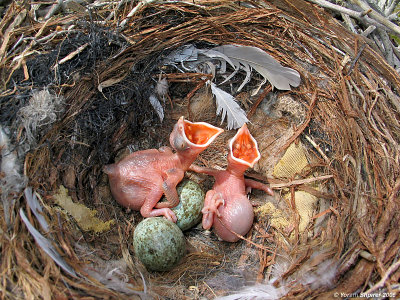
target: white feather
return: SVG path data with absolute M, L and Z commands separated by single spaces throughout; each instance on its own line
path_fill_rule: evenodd
M 173 51 L 165 58 L 164 63 L 165 64 L 181 63 L 182 62 L 196 61 L 198 58 L 198 50 L 194 45 L 190 44 L 189 45 L 185 45 Z
M 254 69 L 259 73 L 275 87 L 282 90 L 291 90 L 290 86 L 297 87 L 300 83 L 300 76 L 298 72 L 293 69 L 284 67 L 270 55 L 264 51 L 256 47 L 236 45 L 223 45 L 212 49 L 214 50 L 223 53 L 235 64 L 235 60 L 244 66 L 248 66 Z
M 12 148 L 10 145 L 9 139 L 7 135 L 0 125 L 0 146 L 2 157 L 0 170 L 5 174 L 5 177 L 20 176 L 20 167 L 17 161 L 17 157 L 15 152 L 10 152 L 9 149 Z
M 57 264 L 66 272 L 73 276 L 76 276 L 76 274 L 72 267 L 68 265 L 65 261 L 57 251 L 50 241 L 46 238 L 38 231 L 36 229 L 29 221 L 25 214 L 23 209 L 21 207 L 19 211 L 22 220 L 25 224 L 37 243 L 55 262 Z
M 49 226 L 43 214 L 44 214 L 42 207 L 39 202 L 35 193 L 34 194 L 31 187 L 28 187 L 24 190 L 25 198 L 31 210 L 34 214 L 42 228 L 46 233 L 49 232 Z
M 285 280 L 281 280 L 279 288 L 274 286 L 274 282 L 289 270 L 293 262 L 281 255 L 277 262 L 274 264 L 272 272 L 272 279 L 267 280 L 263 283 L 245 287 L 245 288 L 230 295 L 216 298 L 218 300 L 268 300 L 279 299 L 286 296 L 294 283 L 300 283 L 312 290 L 329 287 L 333 286 L 337 269 L 337 264 L 334 260 L 330 259 L 321 263 L 316 266 L 310 266 L 307 262 L 299 267 L 301 268 Z M 317 251 L 311 256 L 310 260 L 321 253 Z
M 237 93 L 241 91 L 244 86 L 250 81 L 251 77 L 252 70 L 251 66 L 246 64 L 247 65 L 243 65 L 243 67 L 246 72 L 246 76 L 242 83 L 239 87 L 236 92 L 237 92 Z
M 136 291 L 134 286 L 128 282 L 129 279 L 126 261 L 125 262 L 123 259 L 118 260 L 100 261 L 98 265 L 93 264 L 89 264 L 84 267 L 84 271 L 91 277 L 103 284 L 108 288 L 117 291 L 125 293 L 129 295 L 138 295 L 142 299 L 147 299 L 146 295 L 146 291 L 142 292 Z
M 241 67 L 240 63 L 238 61 L 234 60 L 234 70 L 230 75 L 226 77 L 224 81 L 219 84 L 221 85 L 228 81 L 232 78 L 237 74 Z
M 181 63 L 184 69 L 188 71 L 196 71 L 198 65 L 210 60 L 217 60 L 221 61 L 220 73 L 224 74 L 226 70 L 226 61 L 232 66 L 234 70 L 221 84 L 225 83 L 230 79 L 240 70 L 246 71 L 246 77 L 240 86 L 238 92 L 244 87 L 246 83 L 250 81 L 251 73 L 253 69 L 263 76 L 264 80 L 268 80 L 272 86 L 282 90 L 290 90 L 291 86 L 296 87 L 300 84 L 300 75 L 296 70 L 282 66 L 279 62 L 266 52 L 257 47 L 237 45 L 229 44 L 231 45 L 224 45 L 210 49 L 198 49 L 193 45 L 187 45 L 178 49 L 170 54 L 164 61 L 164 64 L 172 64 Z M 184 61 L 186 64 L 183 66 Z
M 223 122 L 226 115 L 227 119 L 227 126 L 228 130 L 233 129 L 240 128 L 243 124 L 248 122 L 245 111 L 238 105 L 233 96 L 219 88 L 213 83 L 209 81 L 208 83 L 211 85 L 211 90 L 216 99 L 217 109 L 217 115 L 222 114 L 222 119 L 221 123 Z
M 235 67 L 234 63 L 230 60 L 230 58 L 223 53 L 219 51 L 216 51 L 212 49 L 209 49 L 205 50 L 198 50 L 198 53 L 206 56 L 210 58 L 215 58 L 222 59 L 229 63 L 234 69 Z
M 149 100 L 151 104 L 158 116 L 161 122 L 163 121 L 164 115 L 164 111 L 162 106 L 160 102 L 157 97 L 153 94 L 152 93 L 149 97 Z
M 332 260 L 329 260 L 322 262 L 318 265 L 314 271 L 304 272 L 303 276 L 299 280 L 302 284 L 306 285 L 310 285 L 311 289 L 313 290 L 317 289 L 321 287 L 332 287 L 336 275 L 337 269 L 337 264 Z

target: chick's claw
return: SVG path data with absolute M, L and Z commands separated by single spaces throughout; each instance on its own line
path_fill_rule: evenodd
M 211 228 L 214 222 L 214 219 L 215 215 L 220 218 L 220 213 L 218 209 L 220 205 L 224 205 L 225 203 L 221 193 L 215 192 L 215 190 L 209 190 L 206 195 L 205 199 L 205 203 L 202 210 L 203 216 L 202 225 L 203 223 L 203 228 L 207 230 Z
M 146 217 L 155 217 L 162 216 L 171 221 L 172 222 L 176 223 L 177 219 L 176 215 L 175 214 L 171 209 L 167 208 L 163 208 L 159 209 L 155 209 L 150 212 Z
M 156 217 L 163 216 L 167 219 L 175 223 L 176 223 L 177 219 L 175 214 L 170 208 L 152 209 L 151 206 L 147 205 L 144 205 L 140 210 L 141 213 L 143 217 Z
M 223 206 L 225 205 L 225 201 L 222 197 L 222 194 L 220 193 L 215 193 L 212 199 L 211 200 L 210 206 L 212 211 L 219 217 L 221 216 L 219 210 L 218 211 L 219 206 Z
M 220 217 L 220 213 L 218 209 L 219 206 L 224 204 L 224 200 L 223 199 L 219 199 L 216 203 L 209 206 L 204 206 L 202 210 L 202 213 L 205 214 L 210 214 L 214 215 L 215 214 L 219 217 Z
M 167 219 L 175 223 L 177 222 L 177 218 L 175 214 L 172 210 L 168 208 L 165 208 L 161 210 L 164 210 L 164 212 L 163 216 Z
M 251 193 L 252 189 L 252 187 L 248 186 L 246 186 L 246 193 L 249 194 Z

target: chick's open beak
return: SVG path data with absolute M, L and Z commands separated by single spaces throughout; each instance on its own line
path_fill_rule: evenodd
M 231 140 L 229 146 L 230 154 L 233 160 L 237 162 L 248 166 L 253 167 L 255 163 L 259 160 L 261 156 L 258 147 L 257 142 L 250 133 L 245 123 L 238 131 L 235 136 Z
M 223 129 L 214 126 L 205 122 L 191 122 L 186 120 L 182 117 L 178 120 L 178 125 L 181 129 L 179 132 L 188 146 L 198 148 L 206 148 L 214 141 L 216 137 L 224 131 Z

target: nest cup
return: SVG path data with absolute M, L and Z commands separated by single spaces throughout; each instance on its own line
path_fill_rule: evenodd
M 244 293 L 255 296 L 254 284 L 261 283 L 260 294 L 303 299 L 307 297 L 329 298 L 337 293 L 367 292 L 369 286 L 391 293 L 400 276 L 398 267 L 400 215 L 396 213 L 399 203 L 399 99 L 400 76 L 368 44 L 366 39 L 348 32 L 332 16 L 304 1 L 297 0 L 290 3 L 261 1 L 244 4 L 240 1 L 197 1 L 193 3 L 125 3 L 117 8 L 106 3 L 101 9 L 87 10 L 75 6 L 63 15 L 53 15 L 45 22 L 26 22 L 28 9 L 11 2 L 1 22 L 4 28 L 14 28 L 2 48 L 1 77 L 3 88 L 0 100 L 0 120 L 10 139 L 2 144 L 2 199 L 1 238 L 2 290 L 5 297 L 14 299 L 60 297 L 105 297 L 116 299 L 151 296 L 180 299 L 223 296 L 246 288 Z M 161 65 L 162 58 L 186 43 L 206 48 L 227 44 L 255 46 L 269 53 L 283 65 L 298 70 L 302 80 L 300 86 L 289 91 L 269 91 L 267 82 L 260 93 L 242 104 L 251 123 L 249 128 L 259 144 L 262 158 L 250 176 L 269 180 L 276 193 L 276 198 L 267 200 L 275 205 L 268 213 L 257 213 L 253 228 L 243 241 L 233 244 L 221 242 L 197 228 L 186 232 L 187 254 L 177 267 L 165 273 L 147 272 L 133 254 L 132 238 L 135 227 L 142 219 L 138 212 L 128 212 L 112 199 L 102 167 L 123 157 L 128 149 L 135 151 L 167 145 L 169 132 L 179 116 L 191 117 L 190 102 L 206 89 L 204 75 L 179 73 Z M 58 119 L 29 130 L 33 143 L 23 139 L 25 131 L 18 110 L 29 105 L 33 90 L 49 89 L 65 106 L 54 112 Z M 292 144 L 301 142 L 306 149 L 309 165 L 290 178 L 273 177 L 274 167 Z M 20 217 L 20 208 L 26 212 L 27 218 L 53 246 L 74 272 L 62 270 L 34 240 Z M 198 163 L 208 163 L 213 167 L 223 167 L 226 160 L 226 143 L 233 132 L 229 132 L 199 157 Z M 22 173 L 35 192 L 50 230 L 44 230 L 31 212 L 22 191 Z M 163 119 L 148 102 L 161 72 L 170 85 L 165 98 Z M 318 200 L 310 211 L 309 222 L 299 230 L 302 219 L 296 206 L 296 194 L 308 193 Z M 3 168 L 10 157 L 15 157 L 15 164 L 22 168 L 16 184 L 12 185 Z M 93 227 L 83 228 L 76 213 L 83 207 L 66 209 L 68 202 L 83 205 L 90 210 L 84 216 Z M 211 104 L 199 117 L 220 125 Z M 23 32 L 25 36 L 36 36 L 37 43 L 19 46 L 17 42 Z M 266 196 L 256 193 L 254 198 L 260 208 L 267 202 Z M 274 212 L 289 223 L 280 227 L 274 223 Z M 213 185 L 207 178 L 198 177 L 207 189 Z M 290 98 L 296 105 L 284 105 L 282 96 Z M 30 51 L 30 57 L 18 57 L 26 48 Z M 67 195 L 60 197 L 60 185 L 68 190 Z

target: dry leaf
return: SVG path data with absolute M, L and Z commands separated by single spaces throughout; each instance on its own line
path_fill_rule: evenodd
M 104 88 L 112 86 L 117 83 L 121 82 L 124 78 L 125 80 L 126 75 L 124 75 L 118 78 L 112 78 L 104 81 L 99 84 L 98 87 L 99 92 L 102 92 Z

